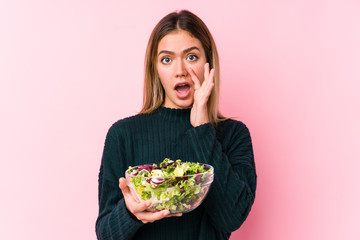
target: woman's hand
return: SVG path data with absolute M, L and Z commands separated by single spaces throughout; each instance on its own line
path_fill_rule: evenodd
M 201 83 L 194 71 L 190 67 L 189 72 L 191 77 L 194 83 L 194 100 L 190 116 L 190 121 L 193 127 L 197 127 L 198 126 L 209 122 L 208 112 L 207 105 L 208 100 L 214 86 L 214 78 L 215 68 L 209 70 L 209 63 L 206 63 L 204 67 L 204 81 Z
M 120 178 L 119 181 L 119 186 L 121 190 L 124 197 L 126 206 L 129 211 L 139 220 L 143 222 L 144 224 L 158 220 L 159 220 L 165 217 L 180 216 L 182 216 L 182 213 L 176 214 L 170 214 L 170 210 L 165 210 L 156 212 L 152 212 L 146 211 L 151 204 L 149 200 L 141 203 L 135 200 L 131 193 L 130 189 L 129 188 L 126 183 L 126 179 L 124 178 Z

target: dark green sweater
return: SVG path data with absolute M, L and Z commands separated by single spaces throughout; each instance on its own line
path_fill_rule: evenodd
M 249 213 L 255 198 L 256 182 L 256 176 L 252 145 L 249 130 L 243 123 L 233 120 L 228 120 L 221 122 L 215 127 L 209 123 L 194 128 L 190 122 L 190 109 L 172 109 L 161 107 L 150 114 L 141 114 L 120 120 L 111 126 L 107 135 L 99 175 L 99 214 L 96 224 L 96 232 L 98 239 L 124 240 L 135 239 L 157 240 L 228 239 L 232 231 L 237 230 L 245 220 Z M 119 186 L 119 178 L 123 177 L 127 167 L 150 163 L 160 163 L 165 158 L 211 164 L 214 168 L 214 180 L 205 201 L 196 209 L 179 217 L 172 217 L 146 224 L 132 217 L 126 208 L 125 203 Z

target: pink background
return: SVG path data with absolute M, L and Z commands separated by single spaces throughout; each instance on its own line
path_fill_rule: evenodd
M 232 235 L 231 239 L 273 240 L 360 239 L 360 145 L 360 13 L 360 4 L 358 0 L 238 1 L 184 1 L 120 1 L 70 0 L 58 1 L 36 0 L 2 0 L 0 4 L 0 177 L 0 239 L 96 239 L 94 229 L 97 212 L 97 176 L 106 132 L 112 123 L 121 118 L 138 113 L 142 102 L 142 84 L 144 52 L 149 35 L 159 19 L 171 11 L 185 8 L 194 12 L 206 22 L 218 45 L 222 68 L 221 109 L 225 115 L 234 117 L 246 123 L 252 133 L 258 176 L 258 189 L 255 203 L 249 217 L 242 227 Z

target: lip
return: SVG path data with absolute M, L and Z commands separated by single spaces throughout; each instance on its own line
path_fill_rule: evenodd
M 190 86 L 191 89 L 191 84 L 189 82 L 185 81 L 182 82 L 180 82 L 175 85 L 174 89 L 176 89 L 176 87 L 180 86 L 178 85 L 186 84 Z
M 177 83 L 174 87 L 174 89 L 178 98 L 183 99 L 187 98 L 190 95 L 191 91 L 191 84 L 189 82 L 185 81 Z M 176 90 L 177 87 L 181 85 L 182 85 L 185 84 L 189 86 L 189 88 L 188 89 L 184 91 L 180 91 Z

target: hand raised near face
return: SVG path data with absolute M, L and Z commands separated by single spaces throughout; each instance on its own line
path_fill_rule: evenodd
M 191 111 L 190 120 L 193 127 L 197 127 L 198 126 L 209 122 L 208 112 L 207 105 L 208 100 L 214 86 L 214 79 L 215 69 L 209 69 L 209 63 L 204 64 L 204 79 L 202 83 L 191 68 L 189 69 L 189 73 L 194 84 L 194 100 L 193 105 Z
M 119 181 L 119 187 L 121 190 L 125 201 L 126 207 L 137 219 L 141 221 L 145 224 L 146 223 L 155 222 L 153 221 L 159 220 L 165 217 L 182 216 L 182 214 L 170 214 L 170 210 L 166 210 L 155 212 L 151 212 L 147 211 L 148 207 L 152 204 L 149 200 L 141 203 L 135 200 L 131 193 L 131 192 L 129 188 L 126 183 L 126 179 L 124 178 L 120 178 Z

